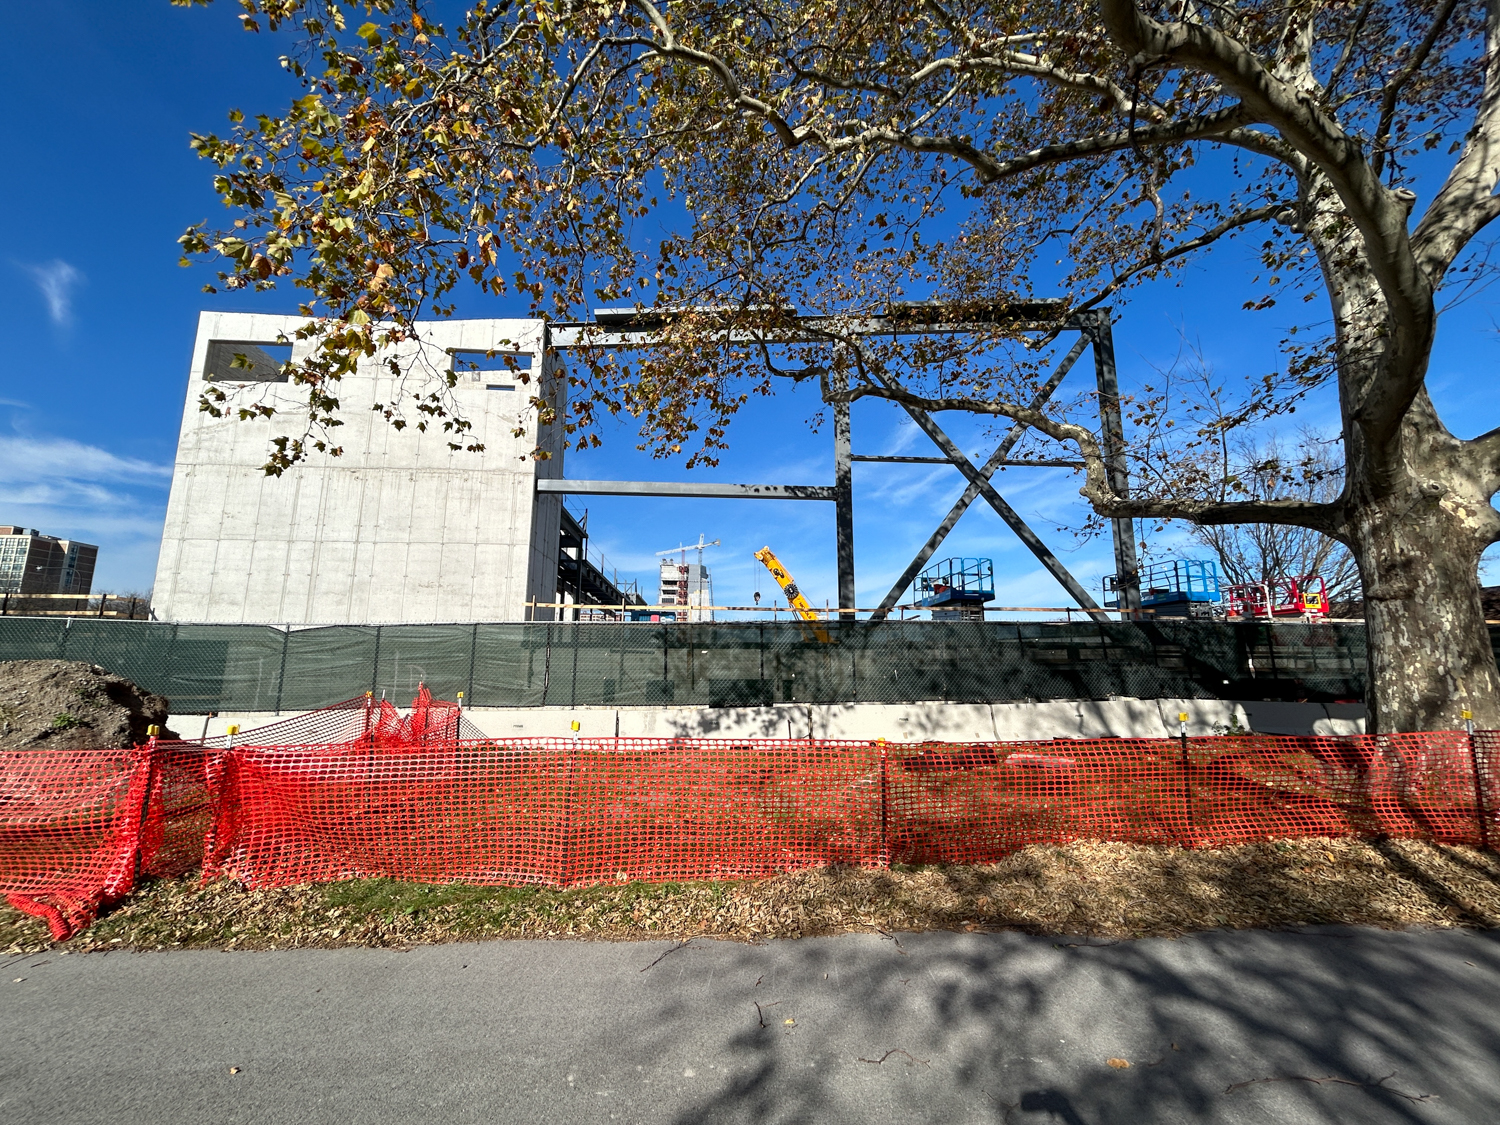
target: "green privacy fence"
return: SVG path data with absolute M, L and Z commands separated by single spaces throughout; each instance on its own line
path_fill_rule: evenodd
M 302 711 L 371 691 L 404 703 L 422 682 L 447 699 L 462 691 L 469 706 L 690 705 L 720 707 L 792 702 L 810 703 L 947 701 L 978 702 L 1135 697 L 1355 700 L 1363 698 L 1366 669 L 1364 626 L 1164 621 L 1145 623 L 829 622 L 825 644 L 796 623 L 516 623 L 307 628 L 163 623 L 121 620 L 0 617 L 0 659 L 65 659 L 96 663 L 170 699 L 177 715 L 231 710 Z

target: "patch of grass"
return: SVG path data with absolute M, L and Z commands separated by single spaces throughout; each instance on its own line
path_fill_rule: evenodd
M 59 713 L 53 717 L 51 724 L 52 729 L 57 730 L 67 730 L 81 725 L 81 720 L 68 712 Z
M 1302 839 L 1203 850 L 1098 842 L 1028 846 L 999 863 L 981 866 L 894 866 L 888 870 L 828 867 L 755 880 L 648 884 L 639 882 L 562 889 L 410 883 L 380 878 L 252 891 L 228 879 L 204 885 L 197 876 L 148 882 L 71 943 L 74 949 L 173 948 L 267 949 L 301 947 L 390 946 L 497 938 L 630 940 L 703 937 L 751 940 L 848 932 L 989 929 L 1110 937 L 1173 936 L 1201 930 L 1348 924 L 1381 926 L 1500 927 L 1500 856 L 1468 848 L 1390 840 Z M 45 926 L 4 906 L 0 911 L 0 950 L 20 954 L 49 947 Z

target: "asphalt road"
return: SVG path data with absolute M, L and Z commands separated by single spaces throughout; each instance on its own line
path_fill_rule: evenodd
M 41 955 L 7 962 L 0 980 L 0 1119 L 11 1123 L 466 1122 L 1027 1123 L 1500 1122 L 1500 934 L 1329 929 L 1306 933 L 1219 933 L 1183 939 L 1106 943 L 996 934 L 869 935 L 745 945 L 707 941 L 637 944 L 510 942 L 389 950 Z

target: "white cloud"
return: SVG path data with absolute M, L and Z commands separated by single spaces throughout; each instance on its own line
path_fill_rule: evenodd
M 152 584 L 171 466 L 118 455 L 102 448 L 65 438 L 0 435 L 0 522 L 38 528 L 43 533 L 95 543 L 101 548 L 94 586 L 96 590 L 145 590 Z
M 36 438 L 0 435 L 0 483 L 13 484 L 29 483 L 52 484 L 62 481 L 106 482 L 167 480 L 171 476 L 172 466 L 118 456 L 104 449 L 65 438 Z
M 84 275 L 72 265 L 58 258 L 46 263 L 35 265 L 27 264 L 22 267 L 31 275 L 46 302 L 49 314 L 54 324 L 61 326 L 69 323 L 72 315 L 72 293 L 84 280 Z

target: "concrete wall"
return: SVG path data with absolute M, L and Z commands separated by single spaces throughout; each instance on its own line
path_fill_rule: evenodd
M 571 736 L 571 722 L 579 721 L 581 737 L 651 737 L 885 739 L 895 742 L 939 741 L 1001 741 L 1056 738 L 1171 737 L 1179 733 L 1178 714 L 1189 713 L 1189 734 L 1203 737 L 1235 724 L 1258 733 L 1344 735 L 1364 732 L 1364 707 L 1356 704 L 1250 703 L 1195 699 L 1118 699 L 1105 701 L 1058 701 L 1042 703 L 984 704 L 947 703 L 811 705 L 797 704 L 721 709 L 679 707 L 469 708 L 464 715 L 487 735 L 500 739 Z M 286 718 L 265 712 L 223 713 L 207 721 L 207 735 L 223 734 L 231 722 L 245 731 Z M 203 737 L 205 727 L 201 716 L 183 716 L 172 728 L 185 737 Z
M 529 455 L 538 442 L 537 412 L 529 403 L 537 388 L 560 393 L 554 370 L 543 362 L 545 327 L 539 320 L 423 322 L 419 339 L 393 353 L 408 383 L 406 398 L 384 352 L 366 361 L 334 388 L 343 422 L 330 435 L 343 449 L 342 457 L 316 453 L 278 478 L 262 472 L 273 436 L 302 436 L 306 391 L 290 383 L 204 381 L 210 341 L 271 344 L 284 337 L 300 359 L 312 346 L 294 339 L 306 318 L 206 312 L 200 316 L 155 587 L 154 608 L 162 620 L 237 623 L 344 624 L 522 620 L 528 600 L 552 601 L 555 588 L 558 498 L 536 502 L 534 476 L 563 474 L 559 427 L 542 427 L 542 443 L 554 449 L 553 459 L 536 463 Z M 531 357 L 529 386 L 510 373 L 463 373 L 450 393 L 453 406 L 473 424 L 472 438 L 487 447 L 483 453 L 450 450 L 440 423 L 421 433 L 411 390 L 431 391 L 454 364 L 449 350 L 513 352 Z M 215 419 L 198 409 L 199 396 L 211 386 L 225 390 L 230 417 Z M 242 422 L 231 416 L 239 407 L 260 402 L 282 411 L 276 418 Z M 399 404 L 409 424 L 399 432 L 371 407 L 377 402 Z

